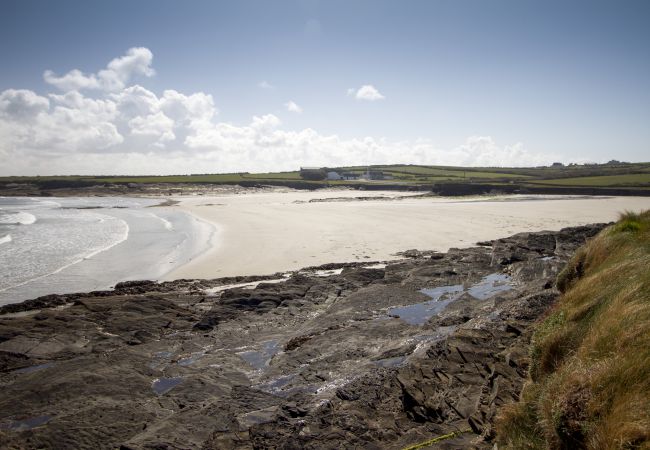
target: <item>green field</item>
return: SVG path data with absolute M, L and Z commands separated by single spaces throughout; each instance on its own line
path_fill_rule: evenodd
M 298 170 L 285 172 L 263 173 L 226 173 L 156 176 L 86 176 L 74 175 L 66 176 L 0 177 L 0 185 L 7 187 L 13 183 L 34 185 L 41 189 L 88 187 L 97 185 L 142 184 L 168 183 L 173 184 L 276 184 L 300 187 L 331 185 L 363 186 L 368 184 L 381 185 L 429 186 L 446 184 L 446 183 L 497 186 L 516 186 L 532 188 L 574 187 L 631 188 L 639 190 L 650 190 L 650 163 L 621 163 L 619 164 L 598 164 L 524 168 L 427 166 L 423 165 L 385 165 L 334 167 L 326 169 L 360 175 L 369 169 L 373 172 L 381 172 L 386 179 L 369 181 L 363 180 L 344 180 L 338 181 L 316 180 L 304 180 Z
M 580 177 L 564 178 L 549 180 L 540 180 L 534 182 L 536 183 L 560 186 L 635 186 L 646 185 L 650 186 L 650 173 L 644 173 L 640 174 L 612 175 L 585 177 Z
M 528 178 L 528 175 L 494 171 L 484 170 L 476 168 L 453 168 L 428 166 L 410 165 L 379 165 L 375 166 L 370 166 L 371 170 L 380 171 L 396 180 L 409 181 L 415 182 L 420 181 L 430 181 L 453 180 L 460 181 L 474 179 L 505 179 L 503 180 Z M 364 173 L 368 167 L 357 166 L 340 168 L 344 171 L 359 174 Z

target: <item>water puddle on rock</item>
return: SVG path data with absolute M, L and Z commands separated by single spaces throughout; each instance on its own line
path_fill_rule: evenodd
M 249 428 L 254 425 L 262 424 L 272 422 L 277 415 L 278 411 L 278 406 L 274 406 L 267 408 L 263 409 L 249 412 L 236 417 L 240 425 L 244 430 Z
M 54 362 L 49 362 L 51 363 L 46 363 L 22 368 L 14 370 L 13 373 L 22 374 L 28 373 L 32 373 L 38 371 L 54 366 Z
M 183 377 L 170 377 L 168 378 L 159 378 L 155 379 L 152 383 L 152 388 L 154 392 L 158 395 L 162 395 L 168 392 L 183 381 Z
M 187 357 L 179 359 L 176 363 L 181 366 L 186 367 L 190 366 L 199 360 L 204 356 L 205 356 L 205 352 L 196 352 Z
M 229 284 L 212 288 L 204 289 L 205 294 L 209 297 L 216 296 L 224 291 L 231 289 L 238 288 L 254 290 L 259 284 L 276 284 L 285 282 L 290 278 L 285 274 L 283 278 L 271 279 L 249 282 L 233 284 Z
M 258 351 L 254 350 L 239 352 L 238 355 L 252 367 L 257 370 L 262 370 L 267 367 L 272 357 L 280 351 L 280 346 L 277 340 L 270 340 L 262 343 L 262 349 Z
M 467 291 L 471 296 L 480 300 L 484 300 L 490 298 L 498 293 L 507 291 L 512 289 L 511 279 L 508 275 L 497 273 L 488 275 L 478 282 L 470 287 Z
M 153 360 L 149 363 L 148 367 L 153 370 L 161 369 L 168 365 L 170 360 L 173 356 L 173 352 L 167 351 L 160 351 L 153 354 Z
M 50 415 L 43 415 L 41 416 L 36 416 L 18 420 L 14 420 L 7 424 L 0 425 L 0 428 L 15 431 L 22 431 L 29 430 L 46 424 L 54 417 Z
M 295 394 L 301 393 L 304 394 L 315 394 L 319 391 L 320 384 L 304 384 L 292 385 L 292 383 L 298 376 L 298 374 L 293 374 L 283 375 L 269 381 L 256 385 L 257 389 L 282 398 L 287 398 Z
M 343 269 L 344 268 L 340 268 L 338 269 L 329 269 L 315 270 L 313 273 L 315 276 L 324 278 L 336 275 L 340 275 L 342 273 Z
M 272 380 L 262 384 L 258 385 L 259 389 L 263 391 L 279 395 L 281 395 L 284 387 L 291 383 L 291 382 L 296 376 L 296 374 L 287 374 L 289 375 L 284 375 Z
M 432 299 L 418 304 L 389 308 L 388 313 L 389 316 L 397 317 L 412 325 L 421 325 L 425 323 L 433 316 L 440 313 L 451 303 L 459 298 L 466 293 L 479 300 L 485 300 L 501 292 L 510 291 L 513 287 L 511 279 L 507 274 L 495 273 L 484 277 L 478 282 L 472 285 L 466 289 L 462 284 L 442 286 L 434 288 L 426 288 L 419 291 L 430 297 Z
M 373 361 L 373 363 L 380 367 L 389 368 L 398 367 L 404 364 L 408 356 L 404 355 L 405 356 L 400 356 L 396 357 L 381 359 Z
M 450 285 L 433 288 L 423 289 L 419 291 L 431 297 L 432 300 L 417 304 L 400 307 L 389 308 L 388 315 L 398 317 L 408 323 L 414 325 L 421 325 L 428 321 L 434 315 L 440 312 L 450 303 L 462 295 L 463 289 L 463 285 Z

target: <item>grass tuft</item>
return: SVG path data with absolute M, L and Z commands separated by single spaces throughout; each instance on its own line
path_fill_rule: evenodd
M 557 284 L 563 295 L 547 318 L 536 326 L 530 345 L 530 380 L 524 388 L 519 402 L 503 407 L 497 422 L 497 440 L 502 448 L 602 449 L 650 449 L 650 210 L 642 213 L 625 212 L 618 222 L 602 232 L 580 249 L 558 277 Z

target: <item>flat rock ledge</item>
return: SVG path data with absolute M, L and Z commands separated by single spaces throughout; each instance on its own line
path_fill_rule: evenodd
M 556 299 L 555 277 L 578 247 L 605 227 L 601 223 L 553 232 L 523 233 L 464 249 L 451 249 L 446 253 L 410 251 L 403 260 L 357 264 L 334 264 L 264 277 L 240 277 L 211 280 L 143 281 L 119 283 L 113 291 L 48 296 L 0 308 L 0 448 L 242 449 L 280 449 L 400 448 L 457 431 L 467 431 L 440 443 L 437 448 L 492 448 L 494 418 L 502 404 L 516 401 L 527 373 L 531 327 Z

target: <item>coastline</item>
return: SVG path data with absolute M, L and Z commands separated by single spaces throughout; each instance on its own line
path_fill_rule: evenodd
M 0 304 L 19 302 L 44 295 L 108 289 L 118 282 L 140 279 L 167 281 L 179 279 L 215 278 L 273 274 L 332 263 L 359 263 L 400 259 L 401 253 L 413 249 L 445 252 L 450 248 L 468 248 L 481 241 L 497 239 L 520 232 L 539 231 L 615 220 L 621 211 L 650 209 L 650 197 L 586 197 L 511 195 L 499 196 L 440 197 L 414 192 L 381 191 L 367 192 L 333 189 L 314 191 L 260 190 L 249 191 L 225 191 L 218 194 L 169 197 L 139 197 L 156 203 L 145 207 L 138 213 L 143 217 L 153 215 L 158 217 L 156 229 L 151 225 L 137 227 L 129 232 L 129 238 L 48 274 L 36 277 L 0 293 Z M 129 215 L 128 209 L 99 208 L 104 213 L 124 219 Z M 172 225 L 167 216 L 186 218 Z M 93 206 L 93 197 L 82 200 Z M 172 241 L 170 233 L 183 242 Z M 79 209 L 96 209 L 82 204 Z
M 184 448 L 240 448 L 260 442 L 277 449 L 290 439 L 303 447 L 338 448 L 345 445 L 402 448 L 460 429 L 469 431 L 446 442 L 456 448 L 492 448 L 493 427 L 499 407 L 517 397 L 527 376 L 527 353 L 532 327 L 557 297 L 554 278 L 579 247 L 603 228 L 603 223 L 551 232 L 522 234 L 431 257 L 424 255 L 373 267 L 357 264 L 324 275 L 312 269 L 288 275 L 278 282 L 258 276 L 213 280 L 182 280 L 166 283 L 139 281 L 119 284 L 115 290 L 46 297 L 0 309 L 0 353 L 0 382 L 6 395 L 0 402 L 0 437 L 12 447 L 51 448 L 64 441 L 83 447 L 111 446 L 137 449 L 169 446 Z
M 515 196 L 453 198 L 428 196 L 391 191 L 363 192 L 344 190 L 304 192 L 261 192 L 212 196 L 173 197 L 180 203 L 174 206 L 218 228 L 219 242 L 208 247 L 204 252 L 166 274 L 162 280 L 172 280 L 182 278 L 215 278 L 232 276 L 263 275 L 332 263 L 395 260 L 397 253 L 411 249 L 443 251 L 474 246 L 476 242 L 501 238 L 515 233 L 548 230 L 616 220 L 620 212 L 650 208 L 650 197 L 603 197 Z
M 168 202 L 157 202 L 152 199 L 122 198 L 97 199 L 93 198 L 57 199 L 64 205 L 47 211 L 33 213 L 39 215 L 47 213 L 43 220 L 26 226 L 37 229 L 25 228 L 18 238 L 7 244 L 3 244 L 4 258 L 12 264 L 14 273 L 23 275 L 23 279 L 18 279 L 13 283 L 5 283 L 0 292 L 0 305 L 20 302 L 45 295 L 109 289 L 119 282 L 137 279 L 161 279 L 174 268 L 182 265 L 206 250 L 205 241 L 212 242 L 215 232 L 213 226 L 194 216 L 168 206 Z M 58 210 L 67 210 L 66 222 L 62 222 L 62 227 L 74 220 L 73 210 L 96 215 L 99 220 L 114 220 L 124 224 L 125 235 L 101 248 L 89 249 L 85 252 L 67 256 L 58 263 L 55 255 L 42 254 L 38 247 L 28 248 L 32 244 L 27 233 L 42 233 L 41 228 L 52 219 Z M 21 265 L 31 264 L 39 259 L 48 258 L 48 265 L 40 267 L 33 274 L 20 272 Z M 18 245 L 13 249 L 5 245 Z

